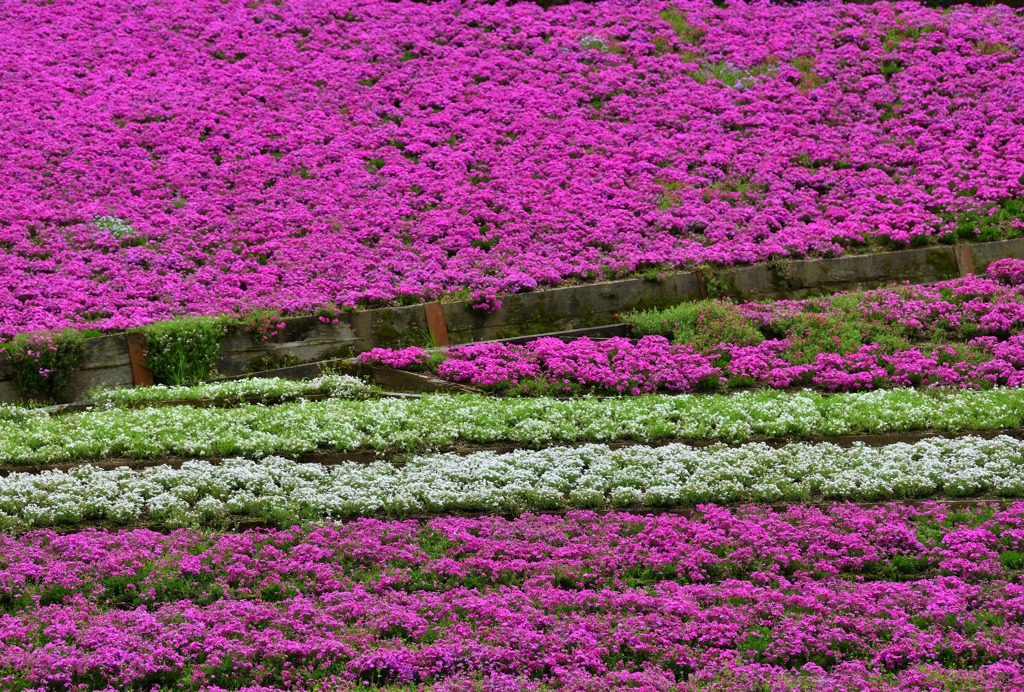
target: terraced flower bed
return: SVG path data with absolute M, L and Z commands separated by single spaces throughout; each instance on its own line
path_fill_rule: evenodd
M 5 98 L 0 107 L 0 156 L 6 174 L 0 204 L 0 334 L 67 327 L 118 330 L 180 315 L 278 310 L 290 313 L 458 295 L 490 310 L 504 293 L 706 263 L 731 264 L 933 242 L 1010 237 L 1021 233 L 1024 159 L 1017 141 L 1024 22 L 1008 7 L 931 9 L 912 4 L 717 5 L 709 0 L 574 2 L 546 9 L 534 3 L 468 2 L 325 4 L 184 0 L 153 6 L 118 0 L 95 7 L 59 0 L 51 4 L 5 3 L 0 11 Z
M 810 391 L 794 392 L 764 391 L 712 396 L 685 395 L 598 399 L 499 399 L 478 395 L 425 395 L 420 399 L 395 399 L 298 401 L 269 406 L 248 404 L 230 408 L 173 407 L 96 410 L 53 416 L 42 410 L 0 406 L 0 464 L 14 466 L 110 458 L 206 457 L 292 455 L 325 450 L 370 452 L 382 455 L 497 443 L 526 448 L 541 448 L 549 444 L 616 441 L 701 440 L 740 442 L 751 438 L 782 439 L 878 433 L 992 431 L 1024 427 L 1024 388 L 998 388 L 985 391 L 919 391 L 911 389 L 825 395 Z
M 254 461 L 233 458 L 215 465 L 192 460 L 176 468 L 156 465 L 137 472 L 124 467 L 105 471 L 86 465 L 65 472 L 13 473 L 0 479 L 0 525 L 8 529 L 89 523 L 224 527 L 257 520 L 285 527 L 303 522 L 369 516 L 411 516 L 471 512 L 563 511 L 569 509 L 689 508 L 704 502 L 819 502 L 831 500 L 886 501 L 897 499 L 988 497 L 1016 498 L 1024 495 L 1024 442 L 1004 435 L 990 439 L 968 436 L 955 439 L 939 438 L 874 447 L 858 444 L 849 449 L 828 443 L 795 443 L 775 448 L 762 443 L 704 448 L 673 444 L 657 447 L 633 446 L 612 450 L 602 444 L 505 453 L 486 452 L 416 456 L 401 464 L 344 462 L 329 466 L 270 457 Z
M 138 388 L 99 388 L 90 393 L 88 403 L 107 408 L 124 407 L 144 407 L 156 405 L 270 403 L 315 397 L 331 397 L 353 399 L 367 398 L 379 390 L 354 377 L 341 375 L 327 375 L 305 380 L 291 380 L 280 378 L 253 378 L 207 383 L 191 386 L 166 386 L 160 385 Z
M 441 378 L 511 394 L 573 394 L 595 392 L 635 395 L 656 391 L 712 391 L 725 388 L 813 386 L 833 391 L 909 386 L 954 386 L 970 388 L 1024 384 L 1024 292 L 1008 276 L 1024 270 L 1024 261 L 1006 260 L 994 264 L 994 279 L 963 278 L 927 286 L 901 286 L 813 299 L 734 303 L 718 300 L 684 303 L 674 308 L 636 313 L 625 317 L 640 340 L 614 338 L 596 342 L 586 337 L 566 342 L 555 338 L 542 338 L 522 344 L 499 342 L 458 346 L 433 352 L 417 347 L 372 350 L 359 356 L 363 362 L 419 371 L 425 370 Z
M 920 281 L 987 269 L 988 276 L 796 300 L 738 303 L 715 299 L 626 316 L 636 339 L 479 343 L 445 349 L 373 350 L 363 363 L 426 371 L 444 381 L 367 366 L 382 387 L 450 388 L 454 393 L 393 396 L 350 376 L 203 382 L 247 368 L 310 376 L 344 349 L 439 338 L 444 311 L 411 309 L 394 322 L 353 308 L 459 299 L 457 338 L 486 337 L 526 322 L 519 296 L 495 316 L 504 294 L 630 276 L 637 281 L 581 289 L 609 299 L 595 315 L 722 291 L 745 280 L 717 267 L 770 261 L 746 274 L 800 290 L 879 279 L 812 262 L 827 255 L 1024 236 L 1023 15 L 1006 7 L 931 9 L 916 3 L 746 3 L 741 0 L 602 0 L 598 2 L 172 0 L 160 1 L 0 3 L 0 343 L 6 400 L 17 394 L 32 405 L 0 407 L 0 689 L 21 692 L 484 692 L 1024 690 L 1024 265 L 1012 243 L 902 253 Z M 45 408 L 101 381 L 141 383 L 149 378 L 176 386 L 97 390 L 85 410 Z M 88 341 L 86 335 L 137 328 L 139 332 Z
M 441 518 L 425 523 L 368 521 L 217 536 L 182 530 L 166 535 L 143 530 L 70 534 L 35 532 L 0 540 L 4 562 L 0 624 L 0 679 L 8 689 L 95 688 L 97 680 L 125 689 L 354 689 L 507 690 L 734 689 L 802 687 L 1003 690 L 1024 684 L 1019 654 L 1023 639 L 1020 576 L 1024 563 L 1024 504 L 1000 510 L 982 505 L 952 513 L 941 507 L 792 508 L 779 512 L 753 506 L 730 510 L 705 505 L 691 517 L 577 513 L 563 517 L 527 516 L 515 520 Z

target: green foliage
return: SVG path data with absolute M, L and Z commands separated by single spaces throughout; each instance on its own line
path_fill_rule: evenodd
M 301 359 L 292 354 L 281 354 L 283 355 L 262 356 L 249 361 L 243 368 L 243 374 L 247 374 L 261 372 L 295 366 L 301 364 Z
M 318 308 L 313 311 L 311 315 L 321 318 L 323 322 L 328 323 L 337 322 L 343 315 L 354 311 L 353 306 L 336 306 L 333 302 Z
M 663 283 L 665 280 L 665 276 L 663 270 L 658 267 L 651 267 L 639 272 L 639 276 L 645 280 L 657 283 Z
M 244 331 L 262 340 L 266 340 L 278 334 L 283 327 L 281 312 L 264 308 L 255 310 L 239 318 L 238 323 Z
M 1013 572 L 1024 572 L 1024 552 L 1013 550 L 1008 550 L 1000 554 L 999 561 L 1006 570 Z
M 793 268 L 791 260 L 785 257 L 774 257 L 768 263 L 768 267 L 772 274 L 777 284 L 786 288 L 794 288 Z
M 789 319 L 776 322 L 776 329 L 787 334 L 792 347 L 786 354 L 794 363 L 799 364 L 813 362 L 818 353 L 849 353 L 858 349 L 863 343 L 861 330 L 856 322 L 844 320 L 841 315 L 804 313 Z
M 704 283 L 705 290 L 708 296 L 712 298 L 720 298 L 725 297 L 728 293 L 728 287 L 719 277 L 714 268 L 710 265 L 705 263 L 698 266 L 697 270 Z
M 93 223 L 97 228 L 108 231 L 117 238 L 120 238 L 133 235 L 135 231 L 130 225 L 118 217 L 108 216 L 103 216 L 95 219 Z
M 698 302 L 684 303 L 663 311 L 655 310 L 627 314 L 624 319 L 632 325 L 634 331 L 641 334 L 656 334 L 672 338 L 677 343 L 691 344 L 697 351 L 706 351 L 716 348 L 721 341 L 739 345 L 755 345 L 763 341 L 764 337 L 749 321 L 745 320 L 736 306 L 728 302 L 715 300 L 706 300 Z
M 1008 198 L 965 210 L 939 212 L 938 216 L 947 224 L 953 226 L 955 237 L 965 240 L 986 242 L 1016 237 L 1021 234 L 1014 221 L 1024 220 L 1024 199 Z M 973 197 L 976 191 L 971 188 L 957 195 L 962 196 Z
M 755 78 L 759 76 L 774 74 L 777 70 L 777 66 L 771 63 L 765 63 L 746 69 L 741 69 L 725 61 L 702 64 L 699 70 L 692 75 L 695 81 L 703 85 L 712 80 L 716 80 L 731 88 L 741 85 L 746 86 Z
M 829 80 L 818 75 L 815 69 L 815 64 L 814 57 L 809 55 L 799 56 L 789 62 L 790 65 L 801 72 L 803 76 L 798 84 L 798 88 L 805 93 L 822 85 Z
M 655 183 L 662 187 L 664 192 L 659 195 L 657 202 L 657 208 L 662 211 L 667 210 L 680 204 L 679 195 L 673 194 L 682 188 L 682 184 L 676 181 L 655 179 Z
M 391 454 L 450 448 L 458 444 L 512 442 L 525 447 L 544 447 L 562 443 L 629 440 L 648 441 L 677 438 L 738 441 L 755 435 L 774 438 L 929 430 L 950 433 L 1020 427 L 1024 422 L 1024 389 L 1018 387 L 986 390 L 922 391 L 904 388 L 859 394 L 795 392 L 767 389 L 711 397 L 686 395 L 564 399 L 507 399 L 477 395 L 429 395 L 418 399 L 297 401 L 270 406 L 249 405 L 227 408 L 110 408 L 60 415 L 12 407 L 0 407 L 0 462 L 7 464 L 62 463 L 79 459 L 228 456 L 243 455 L 300 454 L 318 449 L 343 451 L 370 450 Z
M 891 52 L 900 48 L 900 44 L 909 41 L 915 42 L 924 34 L 936 31 L 938 27 L 931 25 L 926 25 L 922 26 L 901 26 L 893 27 L 889 29 L 883 42 L 883 49 L 887 52 Z
M 894 74 L 901 72 L 904 68 L 902 61 L 895 59 L 888 59 L 882 61 L 880 68 L 880 73 L 884 76 L 888 77 Z
M 975 41 L 975 46 L 981 55 L 997 55 L 1004 56 L 1008 59 L 1017 54 L 1017 49 L 1010 45 L 1002 42 L 994 42 L 985 40 Z
M 971 339 L 982 334 L 1009 335 L 1002 331 L 980 328 L 978 324 L 965 320 L 955 325 L 944 319 L 927 320 L 921 324 L 895 322 L 888 317 L 888 309 L 879 303 L 894 292 L 911 301 L 921 295 L 915 286 L 895 286 L 883 290 L 845 293 L 805 301 L 803 309 L 791 317 L 777 317 L 765 324 L 759 319 L 745 319 L 738 307 L 725 301 L 711 300 L 685 303 L 665 309 L 633 312 L 623 317 L 637 335 L 655 334 L 669 337 L 678 343 L 687 343 L 704 352 L 714 350 L 720 341 L 752 346 L 765 339 L 787 339 L 792 346 L 784 356 L 796 364 L 811 363 L 819 353 L 843 354 L 856 351 L 863 345 L 876 344 L 885 354 L 917 347 L 926 352 L 935 351 L 940 362 L 984 362 L 991 357 L 984 347 L 966 343 Z M 788 286 L 792 283 L 789 262 L 783 259 L 768 263 L 777 283 Z M 956 303 L 981 299 L 973 295 L 954 295 L 948 290 L 941 298 Z M 713 285 L 714 273 L 709 271 L 704 276 L 710 293 L 722 290 L 722 284 Z M 941 347 L 950 344 L 955 345 L 956 355 L 948 355 Z
M 9 357 L 18 390 L 22 397 L 43 401 L 55 401 L 65 393 L 72 374 L 84 356 L 84 336 L 73 328 L 58 332 L 29 333 L 19 335 L 2 347 Z
M 232 319 L 221 317 L 200 317 L 190 316 L 144 326 L 140 331 L 144 335 L 147 366 L 153 371 L 154 378 L 158 384 L 179 385 L 193 384 L 209 378 L 220 355 L 222 339 Z
M 750 633 L 737 646 L 738 651 L 750 660 L 759 661 L 763 660 L 763 655 L 773 639 L 773 634 L 771 628 L 764 626 L 753 626 Z
M 575 398 L 583 396 L 588 392 L 587 388 L 579 383 L 570 383 L 552 382 L 542 378 L 524 378 L 514 385 L 508 385 L 502 390 L 505 396 L 512 397 L 530 397 L 557 396 L 563 398 Z
M 670 24 L 678 37 L 682 42 L 696 46 L 706 33 L 706 31 L 690 24 L 687 19 L 686 13 L 673 8 L 669 8 L 660 12 L 659 17 Z

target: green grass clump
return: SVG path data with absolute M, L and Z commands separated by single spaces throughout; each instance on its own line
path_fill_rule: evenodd
M 686 13 L 672 8 L 661 11 L 659 17 L 670 24 L 678 37 L 683 42 L 692 45 L 697 45 L 706 33 L 704 29 L 691 25 L 688 21 Z
M 705 300 L 697 302 L 685 303 L 664 310 L 652 310 L 633 313 L 625 317 L 635 332 L 646 335 L 659 335 L 671 338 L 674 342 L 690 344 L 698 351 L 705 351 L 715 348 L 723 342 L 739 345 L 756 345 L 763 341 L 764 337 L 753 324 L 744 318 L 736 306 L 726 301 Z
M 73 329 L 67 329 L 57 332 L 45 332 L 20 334 L 1 346 L 1 350 L 7 353 L 19 394 L 24 398 L 42 402 L 54 401 L 63 396 L 67 389 L 72 375 L 84 356 L 84 335 Z
M 194 384 L 209 378 L 214 371 L 221 352 L 221 345 L 229 325 L 236 320 L 230 318 L 216 317 L 188 316 L 169 321 L 150 324 L 141 329 L 145 342 L 145 360 L 157 383 L 177 386 Z

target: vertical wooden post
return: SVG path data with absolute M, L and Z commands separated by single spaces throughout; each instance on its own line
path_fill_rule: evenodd
M 704 275 L 702 271 L 699 270 L 695 272 L 696 278 L 701 299 L 707 299 L 708 296 L 706 284 Z
M 970 244 L 958 244 L 953 246 L 955 256 L 960 278 L 972 274 L 975 272 Z
M 129 357 L 132 374 L 133 382 L 136 387 L 154 385 L 154 379 L 152 371 L 144 365 L 144 339 L 142 334 L 136 332 L 126 334 L 129 352 Z
M 441 302 L 424 303 L 424 307 L 429 333 L 434 346 L 446 346 L 450 345 L 445 316 Z

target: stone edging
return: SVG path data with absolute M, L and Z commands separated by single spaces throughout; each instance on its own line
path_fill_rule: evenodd
M 502 309 L 489 314 L 473 310 L 467 302 L 391 307 L 342 314 L 334 324 L 313 316 L 283 318 L 286 327 L 269 340 L 258 339 L 238 328 L 227 334 L 216 370 L 224 376 L 240 375 L 252 361 L 287 356 L 306 362 L 351 356 L 375 347 L 421 344 L 430 336 L 438 343 L 469 343 L 591 327 L 618 322 L 618 315 L 629 310 L 660 307 L 708 296 L 710 279 L 736 299 L 798 298 L 838 291 L 864 289 L 899 281 L 927 283 L 985 271 L 991 262 L 1005 258 L 1024 258 L 1024 238 L 993 242 L 929 247 L 881 253 L 842 256 L 834 259 L 798 260 L 714 270 L 711 276 L 697 272 L 666 273 L 662 280 L 628 279 L 502 296 Z M 86 355 L 71 381 L 67 399 L 80 400 L 95 385 L 133 386 L 139 376 L 138 368 L 133 375 L 128 335 L 121 333 L 86 339 Z M 19 399 L 4 357 L 0 357 L 0 402 L 15 402 Z

